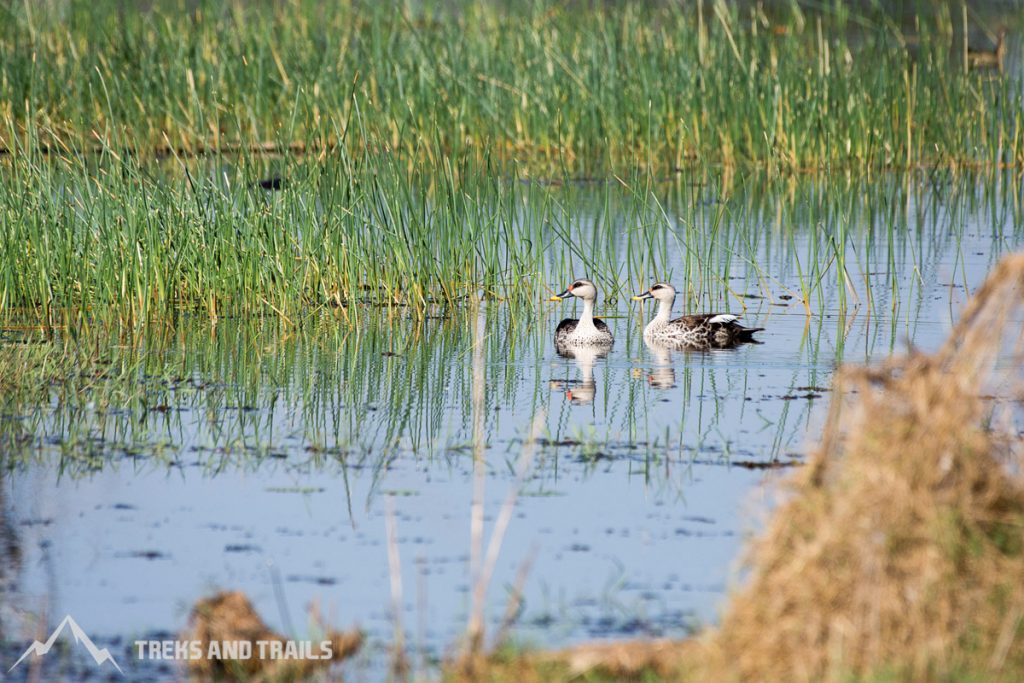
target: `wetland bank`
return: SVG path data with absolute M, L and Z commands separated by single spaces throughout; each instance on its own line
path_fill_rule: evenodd
M 825 423 L 838 365 L 881 362 L 909 347 L 937 351 L 991 269 L 1024 242 L 1019 61 L 1012 28 L 1003 70 L 968 64 L 964 46 L 1017 21 L 951 5 L 908 21 L 854 5 L 820 10 L 707 3 L 690 6 L 408 5 L 387 9 L 359 3 L 202 4 L 127 10 L 115 2 L 11 6 L 0 30 L 0 131 L 0 310 L 0 444 L 4 466 L 0 527 L 0 658 L 12 661 L 67 613 L 111 652 L 131 679 L 174 678 L 179 669 L 130 657 L 132 640 L 171 638 L 185 630 L 191 606 L 220 590 L 243 591 L 274 632 L 316 641 L 324 628 L 361 628 L 366 640 L 354 659 L 328 674 L 375 680 L 385 675 L 398 642 L 415 674 L 432 675 L 482 614 L 484 641 L 566 646 L 593 639 L 684 636 L 719 621 L 745 540 L 777 504 L 770 486 L 805 464 Z M 763 343 L 737 349 L 687 353 L 643 341 L 649 315 L 628 299 L 658 279 L 674 284 L 687 311 L 738 312 Z M 616 333 L 612 351 L 562 358 L 551 343 L 555 326 L 573 307 L 544 301 L 583 275 L 600 286 L 598 313 Z M 36 664 L 46 676 L 73 681 L 96 672 L 73 648 Z M 487 560 L 486 541 L 507 522 L 497 559 Z M 493 577 L 482 595 L 476 579 L 492 560 Z M 1002 357 L 994 363 L 1008 375 L 1018 366 Z

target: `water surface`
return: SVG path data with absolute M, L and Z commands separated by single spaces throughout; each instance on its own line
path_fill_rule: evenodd
M 574 311 L 573 303 L 537 303 L 526 311 L 492 300 L 415 319 L 408 310 L 368 312 L 354 330 L 328 311 L 316 313 L 297 330 L 272 320 L 180 320 L 127 343 L 118 335 L 100 341 L 109 369 L 84 392 L 53 386 L 42 405 L 7 397 L 0 423 L 8 470 L 2 483 L 2 630 L 5 656 L 25 649 L 41 614 L 51 627 L 68 612 L 99 642 L 108 642 L 128 674 L 170 677 L 174 671 L 141 667 L 127 651 L 131 639 L 181 632 L 193 602 L 219 589 L 244 590 L 271 626 L 301 638 L 310 634 L 307 606 L 315 603 L 331 625 L 363 627 L 371 641 L 353 672 L 371 681 L 378 677 L 395 629 L 385 529 L 388 508 L 395 510 L 403 592 L 400 619 L 414 662 L 437 659 L 457 644 L 468 619 L 474 417 L 482 416 L 486 473 L 486 527 L 489 534 L 509 489 L 534 416 L 543 416 L 540 444 L 519 496 L 489 593 L 488 624 L 493 635 L 521 575 L 524 601 L 510 632 L 520 642 L 561 645 L 597 637 L 682 634 L 715 620 L 736 569 L 743 541 L 773 504 L 772 485 L 807 457 L 821 424 L 836 364 L 879 359 L 912 345 L 930 350 L 941 344 L 966 299 L 1002 254 L 1021 245 L 1020 182 L 1014 175 L 980 178 L 925 173 L 868 180 L 681 179 L 658 186 L 649 208 L 660 224 L 623 212 L 606 187 L 567 187 L 563 191 L 570 233 L 583 248 L 598 241 L 627 267 L 643 234 L 658 262 L 649 279 L 704 283 L 689 294 L 691 308 L 741 311 L 745 324 L 767 328 L 757 345 L 709 352 L 674 351 L 646 345 L 640 330 L 654 309 L 640 309 L 625 296 L 646 283 L 624 281 L 606 289 L 599 311 L 617 334 L 608 356 L 558 356 L 550 339 L 558 320 Z M 587 275 L 583 257 L 549 264 L 549 286 L 560 291 L 571 273 Z M 5 343 L 48 343 L 10 328 Z

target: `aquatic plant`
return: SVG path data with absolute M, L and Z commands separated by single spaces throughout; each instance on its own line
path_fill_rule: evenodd
M 627 173 L 634 166 L 665 173 L 690 163 L 756 164 L 776 170 L 1020 164 L 1023 155 L 1019 80 L 968 67 L 965 26 L 954 12 L 921 9 L 903 25 L 886 13 L 834 4 L 807 14 L 796 3 L 779 10 L 715 0 L 684 7 L 675 3 L 587 4 L 585 8 L 546 3 L 406 3 L 397 7 L 355 0 L 326 4 L 304 0 L 272 3 L 159 1 L 148 9 L 128 11 L 116 0 L 10 4 L 0 25 L 0 90 L 11 95 L 0 106 L 0 145 L 13 155 L 58 154 L 146 155 L 300 153 L 323 159 L 343 149 L 352 156 L 394 155 L 409 169 L 444 158 L 515 161 L 524 174 L 549 176 Z
M 684 174 L 675 182 L 654 184 L 648 176 L 597 185 L 558 186 L 505 180 L 494 173 L 456 174 L 446 162 L 409 173 L 394 158 L 357 159 L 342 155 L 337 161 L 288 164 L 289 184 L 271 192 L 253 184 L 267 169 L 258 161 L 216 162 L 173 160 L 156 166 L 136 159 L 17 158 L 0 165 L 0 181 L 12 191 L 0 194 L 0 310 L 55 329 L 84 330 L 106 317 L 137 325 L 195 314 L 212 319 L 235 315 L 271 315 L 295 327 L 306 316 L 328 311 L 344 324 L 354 326 L 375 306 L 407 310 L 418 318 L 480 298 L 507 301 L 515 320 L 530 318 L 551 284 L 587 274 L 605 294 L 598 314 L 613 314 L 620 302 L 655 278 L 673 281 L 690 311 L 746 307 L 750 301 L 796 298 L 810 315 L 832 308 L 897 309 L 906 280 L 933 263 L 939 250 L 986 210 L 999 234 L 993 255 L 1016 242 L 1023 226 L 1020 188 L 1000 173 L 979 176 L 950 172 L 872 179 L 854 175 L 837 184 L 813 177 L 800 181 L 756 175 L 730 179 L 706 173 Z
M 365 2 L 199 3 L 158 2 L 150 9 L 127 11 L 119 1 L 68 2 L 7 6 L 0 40 L 0 123 L 0 313 L 26 309 L 45 325 L 79 329 L 102 315 L 142 324 L 200 310 L 211 319 L 238 314 L 272 314 L 292 324 L 310 309 L 330 307 L 344 323 L 357 321 L 363 304 L 407 307 L 420 317 L 434 304 L 453 306 L 475 297 L 506 299 L 516 316 L 543 297 L 545 282 L 587 275 L 598 283 L 611 305 L 645 281 L 671 276 L 691 307 L 717 306 L 744 295 L 729 282 L 738 272 L 765 297 L 780 289 L 800 297 L 808 314 L 822 310 L 836 282 L 840 307 L 899 305 L 892 233 L 907 227 L 895 204 L 890 204 L 887 296 L 881 295 L 856 230 L 855 211 L 865 211 L 852 186 L 878 168 L 929 169 L 928 182 L 978 166 L 992 179 L 1022 161 L 1019 81 L 1015 76 L 963 68 L 954 51 L 957 29 L 948 13 L 920 14 L 911 34 L 884 15 L 855 15 L 841 8 L 813 15 L 712 2 L 686 13 L 674 4 L 591 6 L 584 13 L 545 3 L 378 6 Z M 853 170 L 833 204 L 812 197 L 819 216 L 796 201 L 781 202 L 773 223 L 788 239 L 756 234 L 764 215 L 753 216 L 729 197 L 750 180 L 735 171 L 754 167 L 779 189 L 795 172 Z M 765 253 L 789 249 L 797 281 L 764 269 Z M 816 229 L 799 254 L 791 222 L 807 219 Z M 890 194 L 918 195 L 925 179 Z

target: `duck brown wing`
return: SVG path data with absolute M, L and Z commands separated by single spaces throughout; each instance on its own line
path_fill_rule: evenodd
M 738 323 L 739 316 L 727 313 L 708 313 L 682 316 L 669 324 L 680 326 L 684 329 L 693 331 L 694 336 L 706 335 L 717 344 L 730 343 L 734 341 L 753 341 L 752 335 L 765 328 L 748 328 Z
M 710 313 L 708 314 L 695 314 L 682 316 L 671 321 L 669 325 L 680 327 L 684 329 L 697 329 L 706 326 L 711 319 L 722 314 Z
M 594 321 L 595 328 L 600 331 L 610 332 L 609 326 L 602 320 L 598 318 L 595 318 Z M 574 324 L 577 321 L 573 321 Z

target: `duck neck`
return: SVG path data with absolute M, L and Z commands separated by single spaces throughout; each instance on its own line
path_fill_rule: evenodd
M 583 311 L 577 325 L 577 331 L 590 331 L 596 329 L 594 323 L 594 313 L 595 301 L 592 299 L 583 299 Z
M 659 300 L 659 305 L 658 310 L 655 316 L 648 324 L 645 328 L 645 334 L 650 334 L 666 326 L 670 322 L 671 310 L 674 302 L 674 298 L 667 300 Z
M 664 300 L 659 300 L 659 304 L 658 311 L 653 321 L 657 323 L 660 326 L 666 324 L 670 321 L 671 312 L 674 302 L 674 296 L 670 299 Z

